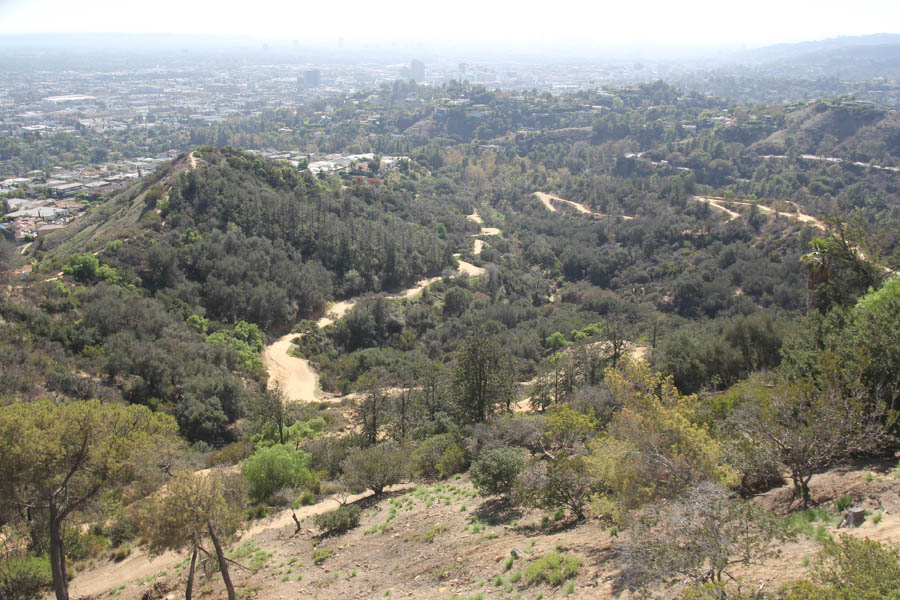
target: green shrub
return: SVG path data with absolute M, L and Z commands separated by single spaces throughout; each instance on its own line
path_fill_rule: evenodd
M 325 513 L 319 514 L 314 517 L 314 523 L 325 535 L 332 535 L 345 532 L 359 525 L 361 511 L 358 506 L 350 505 L 348 506 L 342 506 L 335 510 Z
M 28 600 L 40 598 L 45 590 L 52 585 L 52 575 L 50 566 L 49 557 L 45 556 L 36 557 L 32 556 L 9 556 L 0 560 L 0 589 L 9 600 Z
M 853 497 L 849 494 L 844 494 L 836 501 L 835 505 L 837 512 L 842 512 L 848 509 L 853 503 Z
M 90 281 L 97 278 L 100 265 L 98 258 L 89 253 L 82 253 L 71 256 L 68 264 L 63 266 L 62 270 L 64 274 L 69 275 L 80 281 Z
M 827 531 L 827 526 L 836 523 L 839 518 L 823 509 L 807 509 L 791 514 L 787 519 L 787 529 L 790 534 L 803 534 L 812 539 L 822 541 L 830 537 Z
M 439 466 L 446 450 L 453 445 L 455 445 L 453 436 L 450 434 L 441 434 L 432 436 L 421 441 L 416 448 L 412 455 L 412 466 L 416 473 L 428 479 L 435 479 L 442 477 L 440 468 Z
M 900 587 L 896 586 L 900 578 L 900 547 L 890 545 L 867 539 L 859 539 L 843 535 L 839 541 L 827 540 L 824 548 L 817 557 L 810 578 L 796 581 L 782 588 L 772 599 L 787 600 L 900 600 Z M 749 600 L 759 598 L 756 594 L 748 594 L 727 583 L 706 583 L 689 587 L 682 596 L 683 600 L 719 600 L 726 597 L 732 600 Z
M 270 447 L 260 449 L 244 461 L 242 470 L 250 485 L 250 496 L 254 501 L 261 502 L 268 500 L 275 492 L 283 488 L 298 487 L 312 484 L 313 478 L 309 471 L 310 455 L 289 445 L 274 445 Z
M 582 563 L 582 558 L 569 554 L 561 555 L 556 552 L 548 552 L 529 564 L 525 569 L 524 574 L 526 585 L 530 586 L 539 583 L 547 583 L 553 586 L 558 586 L 567 580 L 576 576 Z
M 481 493 L 487 495 L 508 495 L 512 488 L 518 475 L 525 465 L 525 458 L 521 448 L 513 447 L 509 448 L 499 448 L 486 451 L 472 464 L 470 475 L 472 482 Z
M 453 475 L 464 471 L 468 465 L 467 458 L 463 449 L 454 442 L 445 449 L 437 466 L 441 478 L 445 479 Z
M 333 555 L 334 550 L 330 548 L 322 548 L 320 549 L 314 549 L 312 557 L 313 557 L 313 561 L 316 565 L 320 565 L 326 560 Z
M 358 448 L 356 441 L 349 436 L 339 438 L 330 436 L 310 440 L 303 444 L 303 449 L 311 454 L 311 464 L 313 469 L 324 473 L 327 479 L 337 479 L 341 473 L 341 465 L 343 461 L 350 452 Z
M 409 468 L 407 451 L 395 443 L 386 442 L 375 446 L 355 451 L 348 455 L 342 463 L 343 476 L 341 480 L 348 489 L 356 492 L 360 492 L 366 489 L 372 489 L 376 496 L 381 495 L 384 489 L 389 486 L 403 481 L 408 475 Z
M 819 596 L 831 600 L 900 600 L 900 588 L 897 584 L 900 579 L 900 547 L 881 543 L 868 539 L 859 539 L 844 535 L 837 541 L 828 541 L 817 559 L 811 580 L 826 592 Z
M 446 532 L 449 528 L 445 525 L 441 524 L 431 529 L 423 536 L 423 540 L 429 543 L 433 543 L 434 539 L 438 534 Z
M 228 444 L 219 451 L 208 458 L 207 463 L 210 467 L 219 466 L 230 466 L 236 464 L 249 457 L 253 451 L 253 444 L 247 441 L 244 440 Z
M 92 532 L 84 533 L 80 533 L 77 527 L 66 528 L 64 537 L 66 556 L 73 560 L 78 560 L 95 557 L 110 546 L 110 541 L 105 536 Z
M 111 546 L 115 548 L 128 541 L 135 539 L 138 534 L 138 529 L 137 525 L 133 519 L 126 515 L 118 515 L 109 525 L 104 528 L 103 532 L 109 539 Z
M 307 506 L 312 505 L 316 503 L 316 498 L 314 493 L 309 490 L 304 490 L 300 495 L 297 500 L 297 504 L 301 506 Z

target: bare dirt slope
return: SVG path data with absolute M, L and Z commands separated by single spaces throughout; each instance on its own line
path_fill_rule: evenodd
M 231 568 L 239 594 L 245 598 L 275 599 L 302 598 L 331 599 L 411 598 L 424 600 L 477 597 L 480 593 L 484 599 L 519 598 L 630 599 L 629 593 L 614 589 L 618 565 L 615 556 L 616 539 L 600 520 L 592 519 L 579 523 L 545 520 L 543 512 L 517 509 L 477 496 L 466 475 L 444 482 L 397 487 L 380 499 L 362 496 L 350 499 L 364 509 L 360 526 L 341 536 L 320 538 L 309 518 L 338 505 L 334 499 L 296 511 L 303 524 L 297 535 L 289 510 L 253 524 L 232 548 L 232 558 L 249 569 Z M 812 483 L 815 497 L 829 510 L 835 499 L 846 493 L 882 519 L 876 524 L 871 517 L 857 530 L 837 530 L 834 522 L 824 525 L 827 535 L 847 534 L 900 542 L 900 480 L 889 473 L 890 464 L 850 466 L 814 476 Z M 73 596 L 136 600 L 149 591 L 147 599 L 183 597 L 186 557 L 168 554 L 151 561 L 138 551 L 121 563 L 105 563 L 74 578 Z M 738 570 L 744 581 L 772 592 L 783 583 L 805 576 L 809 560 L 821 548 L 820 542 L 802 535 L 781 547 L 779 556 L 762 564 Z M 572 553 L 584 561 L 570 589 L 542 584 L 526 586 L 524 571 L 536 557 L 551 551 Z M 207 579 L 201 577 L 195 589 L 203 598 L 222 599 L 225 592 L 215 572 Z M 782 511 L 791 491 L 783 486 L 755 500 L 771 510 Z M 313 560 L 314 550 L 331 554 L 318 565 Z
M 158 556 L 152 556 L 142 549 L 138 549 L 120 562 L 107 561 L 98 567 L 84 572 L 75 577 L 70 585 L 70 594 L 73 598 L 86 597 L 100 597 L 123 586 L 139 588 L 150 586 L 144 585 L 144 580 L 150 581 L 171 580 L 171 585 L 165 587 L 181 586 L 178 592 L 183 592 L 183 586 L 169 573 L 184 561 L 184 555 L 173 552 L 167 552 Z M 312 506 L 302 507 L 294 511 L 286 510 L 282 511 L 271 518 L 261 520 L 250 525 L 241 535 L 235 546 L 264 535 L 271 530 L 280 531 L 288 527 L 292 532 L 295 528 L 292 513 L 299 519 L 303 520 L 334 509 L 341 506 L 337 499 L 330 497 Z M 351 496 L 345 501 L 350 503 L 357 502 L 371 496 L 371 491 Z M 389 492 L 396 492 L 408 489 L 410 485 L 400 485 L 389 488 Z

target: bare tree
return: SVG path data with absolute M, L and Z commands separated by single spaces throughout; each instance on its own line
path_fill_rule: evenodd
M 847 387 L 825 374 L 818 387 L 809 381 L 766 388 L 743 404 L 735 415 L 737 427 L 756 442 L 770 446 L 776 451 L 781 462 L 788 468 L 797 494 L 805 507 L 811 502 L 809 483 L 814 473 L 845 457 L 874 450 L 884 441 L 886 431 L 884 410 L 867 399 L 864 388 L 860 385 Z
M 784 537 L 783 528 L 776 518 L 750 502 L 731 498 L 727 490 L 712 482 L 703 482 L 690 489 L 677 500 L 654 504 L 641 511 L 632 523 L 629 533 L 618 546 L 617 551 L 623 567 L 619 575 L 620 584 L 634 589 L 656 582 L 692 583 L 705 582 L 721 582 L 735 565 L 753 564 L 771 556 L 773 543 Z

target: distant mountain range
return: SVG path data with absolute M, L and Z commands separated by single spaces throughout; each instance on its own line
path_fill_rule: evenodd
M 778 75 L 838 76 L 843 79 L 870 79 L 880 77 L 891 79 L 900 78 L 900 34 L 876 34 L 872 35 L 841 37 L 823 40 L 769 46 L 738 53 L 732 59 L 740 66 L 757 67 Z

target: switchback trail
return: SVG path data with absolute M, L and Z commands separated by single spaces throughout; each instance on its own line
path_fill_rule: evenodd
M 729 209 L 721 203 L 728 203 L 735 205 L 756 206 L 763 213 L 771 215 L 777 214 L 787 218 L 812 225 L 824 231 L 826 227 L 825 223 L 813 216 L 801 212 L 795 202 L 789 201 L 797 210 L 797 212 L 779 212 L 772 208 L 758 203 L 742 200 L 736 200 L 719 197 L 701 196 L 694 196 L 695 200 L 706 203 L 715 208 L 724 212 L 729 215 L 729 220 L 734 220 L 742 215 Z
M 742 215 L 729 209 L 721 203 L 727 202 L 733 205 L 756 206 L 760 212 L 769 215 L 777 215 L 806 224 L 811 225 L 823 231 L 827 231 L 827 226 L 822 220 L 810 215 L 801 212 L 799 206 L 794 201 L 786 201 L 795 207 L 796 212 L 780 212 L 770 207 L 754 202 L 717 197 L 695 196 L 695 200 L 705 203 L 728 214 L 730 220 L 734 220 Z M 886 274 L 894 274 L 893 270 L 884 265 L 872 262 Z M 864 260 L 869 260 L 865 252 L 857 246 L 854 251 Z
M 471 236 L 476 238 L 473 244 L 473 254 L 476 256 L 480 256 L 485 244 L 484 240 L 478 238 L 478 236 L 492 236 L 500 234 L 500 229 L 495 227 L 486 227 L 483 225 L 483 221 L 476 208 L 471 215 L 467 215 L 467 219 L 481 225 L 481 229 L 478 234 L 474 234 Z
M 289 401 L 299 403 L 319 401 L 339 401 L 341 398 L 330 398 L 323 395 L 319 387 L 319 378 L 317 372 L 313 369 L 308 360 L 290 355 L 294 339 L 303 335 L 296 333 L 287 333 L 262 350 L 262 359 L 270 379 L 282 389 Z M 325 316 L 317 320 L 317 326 L 321 328 L 333 323 L 347 314 L 359 300 L 358 297 L 336 303 L 330 307 Z M 426 287 L 443 278 L 439 276 L 420 280 L 413 286 L 400 292 L 386 295 L 389 298 L 395 299 L 412 298 L 422 292 Z M 459 267 L 454 276 L 479 276 L 485 273 L 485 269 L 459 259 Z

